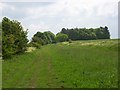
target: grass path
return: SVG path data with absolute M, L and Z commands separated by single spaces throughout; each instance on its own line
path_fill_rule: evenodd
M 91 88 L 96 87 L 94 88 L 105 87 L 103 88 L 112 87 L 117 87 L 117 64 L 118 54 L 117 49 L 112 46 L 108 47 L 94 46 L 88 46 L 80 45 L 78 41 L 69 45 L 65 44 L 48 45 L 34 51 L 30 53 L 26 53 L 19 56 L 14 56 L 13 58 L 6 61 L 3 61 L 2 68 L 2 82 L 4 88 L 40 88 L 87 88 L 85 87 Z
M 24 58 L 22 58 L 23 61 L 22 62 L 18 61 L 14 61 L 18 63 L 15 65 L 14 64 L 14 62 L 13 64 L 11 60 L 10 63 L 7 64 L 10 65 L 8 71 L 9 71 L 7 74 L 9 74 L 5 77 L 9 77 L 6 81 L 5 79 L 6 82 L 5 83 L 8 83 L 11 87 L 15 87 L 13 86 L 17 87 L 21 87 L 22 85 L 22 87 L 27 84 L 27 81 L 28 83 L 31 79 L 31 78 L 35 77 L 32 75 L 36 72 L 33 71 L 36 70 L 36 65 L 35 65 L 37 62 L 37 56 L 35 52 L 35 54 L 31 56 L 29 53 L 27 58 L 22 57 Z M 3 66 L 4 68 L 8 68 L 4 66 L 4 63 Z M 3 83 L 4 81 L 4 75 L 3 77 Z M 3 71 L 3 76 L 4 74 L 4 69 Z M 12 74 L 10 73 L 8 73 L 11 72 L 12 72 Z M 10 76 L 11 74 L 12 76 Z M 4 82 L 3 85 L 4 86 Z M 14 70 L 13 68 L 14 67 Z
M 58 87 L 56 86 L 55 85 L 54 79 L 55 80 L 53 77 L 55 77 L 54 71 L 52 65 L 51 56 L 49 54 L 48 50 L 45 50 L 49 48 L 47 48 L 43 48 L 43 49 L 35 51 L 36 52 L 32 52 L 35 54 L 31 56 L 31 53 L 27 54 L 27 59 L 26 57 L 25 59 L 23 54 L 22 61 L 17 60 L 17 62 L 16 60 L 12 61 L 4 61 L 3 63 L 3 75 L 4 75 L 6 76 L 3 76 L 3 87 L 17 87 L 21 88 L 22 87 L 24 88 L 28 87 L 30 88 L 41 87 L 45 88 L 43 87 Z M 11 62 L 15 62 L 17 63 L 15 66 L 14 63 Z M 9 65 L 9 68 L 6 67 Z M 5 68 L 6 70 L 5 72 L 4 70 Z M 10 86 L 5 86 L 8 85 Z M 14 66 L 14 70 L 13 68 Z M 8 74 L 6 75 L 4 74 Z M 19 60 L 19 57 L 18 58 Z M 5 64 L 6 63 L 8 64 Z M 9 73 L 10 72 L 12 73 Z M 8 77 L 10 78 L 7 78 Z

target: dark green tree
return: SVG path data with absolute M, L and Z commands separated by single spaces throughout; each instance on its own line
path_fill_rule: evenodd
M 42 45 L 48 44 L 47 36 L 43 33 L 42 32 L 38 32 L 33 36 L 36 37 L 37 37 L 42 40 Z
M 110 39 L 110 33 L 107 26 L 105 26 L 103 33 L 104 31 L 104 38 L 106 39 Z
M 48 31 L 47 31 L 43 33 L 41 32 L 37 32 L 33 37 L 31 43 L 30 41 L 30 46 L 36 47 L 39 48 L 39 46 L 47 44 L 51 44 L 52 43 L 55 41 L 55 36 L 52 32 Z
M 68 29 L 62 28 L 61 32 L 59 33 L 67 34 L 69 38 L 69 39 L 74 40 L 87 40 L 102 39 L 110 39 L 110 34 L 107 26 L 103 27 L 97 28 L 92 29 L 94 28 L 87 29 L 85 28 L 76 28 Z
M 55 41 L 55 36 L 52 32 L 48 31 L 44 32 L 44 34 L 47 38 L 47 44 L 52 43 Z
M 2 21 L 2 50 L 3 58 L 11 57 L 11 55 L 24 52 L 26 49 L 28 40 L 27 37 L 27 31 L 24 31 L 22 26 L 21 23 L 15 20 L 12 20 L 12 21 L 9 19 L 5 17 L 4 17 Z
M 67 34 L 59 33 L 58 33 L 55 38 L 56 42 L 61 42 L 68 41 L 68 37 Z
M 43 43 L 43 40 L 42 39 L 37 37 L 38 36 L 33 37 L 31 42 L 28 44 L 33 47 L 40 48 Z

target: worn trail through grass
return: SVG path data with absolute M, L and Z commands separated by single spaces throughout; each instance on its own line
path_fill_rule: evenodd
M 92 88 L 99 88 L 104 87 L 102 88 L 113 87 L 117 87 L 118 78 L 117 72 L 117 68 L 118 52 L 117 45 L 115 40 L 111 41 L 107 40 L 108 41 L 99 41 L 99 44 L 97 44 L 97 41 L 77 41 L 70 44 L 66 43 L 61 43 L 50 45 L 43 46 L 41 49 L 37 49 L 32 52 L 27 52 L 24 54 L 15 56 L 11 59 L 2 62 L 2 84 L 3 88 L 54 88 L 87 88 L 85 87 Z M 100 45 L 102 42 L 102 46 Z

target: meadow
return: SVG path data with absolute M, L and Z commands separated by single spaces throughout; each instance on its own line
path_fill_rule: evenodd
M 12 59 L 3 60 L 2 63 L 2 87 L 5 88 L 117 88 L 118 86 L 118 41 L 117 39 L 115 40 L 90 40 L 72 41 L 72 43 L 65 42 L 54 44 L 49 44 L 44 46 L 39 49 L 34 49 L 23 54 L 13 56 Z

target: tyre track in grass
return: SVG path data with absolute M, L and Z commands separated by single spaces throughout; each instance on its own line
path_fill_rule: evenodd
M 20 88 L 24 88 L 24 87 L 27 88 L 26 86 L 26 84 L 28 84 L 28 83 L 25 84 L 21 82 L 27 82 L 27 80 L 30 80 L 30 76 L 28 74 L 30 74 L 29 72 L 34 69 L 33 67 L 32 68 L 29 67 L 33 66 L 36 63 L 36 60 L 34 60 L 34 62 L 30 64 L 27 68 L 23 70 L 23 72 L 26 71 L 26 73 L 23 75 L 23 77 L 21 77 L 21 79 L 18 79 L 19 81 L 18 83 L 16 83 L 16 86 Z M 27 76 L 27 78 L 25 78 Z M 24 84 L 24 85 L 23 85 Z
M 55 77 L 55 76 L 52 65 L 51 57 L 49 57 L 47 61 L 48 66 L 47 64 L 48 76 L 49 74 L 48 78 L 47 85 L 48 88 L 52 87 L 53 89 L 54 85 L 53 77 Z
M 6 84 L 4 81 L 4 86 L 2 87 L 7 88 L 13 87 L 11 88 L 18 87 L 16 88 L 20 87 L 19 88 L 23 87 L 21 88 L 26 87 L 24 86 L 28 83 L 25 84 L 25 81 L 26 83 L 28 79 L 29 80 L 31 75 L 33 74 L 30 74 L 34 72 L 30 72 L 35 68 L 31 67 L 36 63 L 36 56 L 38 56 L 37 52 L 34 56 L 31 56 L 27 59 L 34 59 L 32 60 L 27 60 L 29 61 L 25 62 L 26 64 L 21 63 L 24 65 L 20 66 L 20 70 L 15 72 L 17 72 L 14 76 L 13 74 L 13 78 L 12 76 L 9 80 L 7 80 Z M 23 67 L 25 64 L 26 66 L 23 68 Z
M 38 77 L 42 77 L 38 72 L 42 71 L 40 69 L 44 67 L 41 67 L 41 65 L 43 62 L 42 55 L 41 54 L 43 53 L 39 53 L 39 54 L 36 59 L 38 59 L 36 61 L 38 62 L 34 63 L 35 69 L 34 67 L 34 72 L 31 78 L 32 78 L 30 81 L 28 86 L 26 87 L 31 88 L 37 88 L 36 84 L 37 86 Z
M 42 50 L 41 60 L 42 58 L 42 65 L 38 68 L 42 68 L 39 70 L 37 69 L 38 74 L 36 76 L 37 78 L 36 85 L 37 88 L 48 88 L 48 83 L 47 82 L 49 81 L 48 78 L 51 77 L 49 73 L 47 73 L 51 70 L 48 70 L 48 65 L 49 67 L 48 62 L 48 60 L 50 57 L 47 52 L 48 51 L 47 46 L 43 48 L 45 49 Z M 35 78 L 31 81 L 34 81 L 36 78 Z M 31 85 L 34 86 L 34 85 L 35 84 Z
M 36 73 L 37 75 L 36 69 L 39 69 L 38 66 L 37 62 L 38 63 L 42 62 L 39 60 L 35 60 L 35 62 L 31 65 L 32 69 L 31 67 L 28 72 L 27 72 L 25 76 L 26 78 L 22 80 L 23 84 L 22 82 L 20 86 L 24 87 L 25 88 L 34 88 L 35 86 L 35 84 L 36 80 L 33 81 L 32 79 L 33 79 L 34 76 L 36 79 Z M 32 85 L 33 83 L 34 85 L 33 87 Z M 31 83 L 32 80 L 32 84 Z
M 35 67 L 36 66 L 34 71 L 34 75 L 33 73 L 32 78 L 29 83 L 28 87 L 31 88 L 41 88 L 46 87 L 45 83 L 46 83 L 47 80 L 45 80 L 49 77 L 46 77 L 47 68 L 46 70 L 47 66 L 47 61 L 46 57 L 49 57 L 45 55 L 47 54 L 43 52 L 47 49 L 43 48 L 41 51 L 41 53 L 38 53 L 41 55 L 37 57 L 37 61 L 39 61 L 35 63 Z
M 49 77 L 48 78 L 47 87 L 52 87 L 52 72 L 53 74 L 52 69 L 51 60 L 49 58 L 47 62 L 48 63 L 48 67 L 47 68 Z
M 52 50 L 53 52 L 53 49 L 49 47 L 48 46 L 47 51 L 46 49 L 44 53 L 48 56 L 46 57 L 47 63 L 47 79 L 48 79 L 46 84 L 47 86 L 47 88 L 58 88 L 59 86 L 57 83 L 58 79 L 57 81 L 58 77 L 57 79 L 56 74 L 54 70 L 53 62 L 54 58 L 52 57 L 53 55 Z
M 44 47 L 43 49 L 39 51 L 42 52 L 38 54 L 41 55 L 36 57 L 39 57 L 35 59 L 37 59 L 35 64 L 32 66 L 35 66 L 34 71 L 34 72 L 31 78 L 33 78 L 29 81 L 29 85 L 26 87 L 33 88 L 38 88 L 37 84 L 38 85 L 39 83 L 39 87 L 47 87 L 48 83 L 46 82 L 51 80 L 47 80 L 50 76 L 51 78 L 51 74 L 47 72 L 51 72 L 50 68 L 52 68 L 48 66 L 50 66 L 48 62 L 49 61 L 48 58 L 50 58 L 50 57 L 46 51 L 46 50 Z M 49 71 L 48 69 L 49 67 Z
M 23 69 L 21 65 L 20 67 L 21 67 L 19 71 L 16 71 L 16 73 L 5 81 L 5 83 L 3 80 L 3 86 L 4 88 L 8 88 L 13 87 L 11 88 L 18 87 L 18 85 L 22 79 L 23 76 L 24 78 L 25 74 L 25 70 L 26 72 L 29 68 L 35 61 L 34 60 L 28 63 L 27 64 Z M 14 62 L 13 61 L 13 63 L 14 63 Z M 24 66 L 24 65 L 23 64 L 23 66 Z M 17 66 L 16 65 L 16 67 L 17 67 Z M 22 73 L 22 74 L 21 75 L 21 73 Z
M 31 87 L 36 88 L 34 87 L 41 88 L 49 88 L 58 87 L 56 85 L 55 78 L 54 67 L 52 65 L 52 58 L 50 54 L 51 52 L 48 46 L 45 46 L 47 47 L 43 47 L 45 48 L 43 49 L 41 58 L 43 59 L 41 63 L 43 64 L 39 66 L 41 67 L 38 68 L 42 68 L 40 70 L 36 69 L 36 70 L 38 73 L 37 72 L 36 77 L 34 77 L 31 81 Z
M 26 80 L 26 84 L 23 79 L 23 83 L 25 84 L 21 85 L 26 88 L 36 88 L 36 83 L 38 79 L 37 79 L 40 75 L 39 74 L 41 67 L 42 61 L 43 63 L 42 54 L 42 50 L 39 50 L 36 55 L 34 61 L 35 61 L 31 66 L 32 68 L 28 71 L 32 71 L 31 72 L 26 74 L 26 77 L 28 74 L 29 78 L 28 76 L 25 80 Z M 30 74 L 31 75 L 29 75 L 29 74 Z

